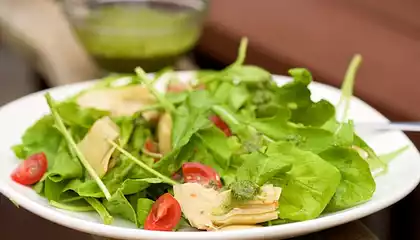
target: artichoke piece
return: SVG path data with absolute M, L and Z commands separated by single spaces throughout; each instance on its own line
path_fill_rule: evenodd
M 211 213 L 213 209 L 224 205 L 226 201 L 229 201 L 230 197 L 230 191 L 221 192 L 221 193 L 212 188 L 207 188 L 202 185 L 198 183 L 185 183 L 185 184 L 174 185 L 174 195 L 177 201 L 180 203 L 182 211 L 186 217 L 189 221 L 192 227 L 199 229 L 206 230 L 216 229 L 213 224 L 211 220 Z
M 265 185 L 261 187 L 258 195 L 252 200 L 236 202 L 232 198 L 232 191 L 230 190 L 219 192 L 211 188 L 207 188 L 197 183 L 186 183 L 174 186 L 175 197 L 180 204 L 184 214 L 192 226 L 199 229 L 212 230 L 216 230 L 231 225 L 253 225 L 272 220 L 278 219 L 277 207 L 279 198 L 281 193 L 281 188 L 270 185 Z
M 171 152 L 172 148 L 172 144 L 171 140 L 172 136 L 171 131 L 172 133 L 172 119 L 170 114 L 169 113 L 165 113 L 160 117 L 157 128 L 157 133 L 158 141 L 159 151 L 162 155 L 166 155 L 167 153 Z
M 95 89 L 87 91 L 77 98 L 77 102 L 81 107 L 98 109 L 108 111 L 115 117 L 124 116 L 130 116 L 145 107 L 156 103 L 155 97 L 148 90 L 145 86 L 138 85 L 115 88 Z M 158 111 L 149 111 L 143 113 L 143 117 L 147 120 L 151 120 L 158 117 Z
M 108 117 L 103 117 L 95 122 L 88 132 L 85 136 L 79 144 L 78 142 L 78 147 L 89 163 L 98 175 L 98 176 L 102 177 L 108 171 L 110 159 L 115 148 L 108 141 L 114 141 L 119 138 L 120 130 L 118 126 Z

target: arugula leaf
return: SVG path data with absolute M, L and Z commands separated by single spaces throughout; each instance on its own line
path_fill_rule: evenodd
M 218 102 L 222 104 L 228 101 L 229 98 L 231 93 L 235 88 L 231 83 L 227 82 L 221 82 L 216 89 L 212 95 L 213 98 Z
M 110 114 L 109 112 L 96 109 L 92 108 L 81 108 L 76 102 L 70 101 L 65 101 L 57 104 L 56 109 L 58 113 L 62 119 L 65 124 L 70 126 L 75 125 L 85 128 L 90 128 L 96 120 L 101 118 Z
M 180 106 L 172 117 L 173 121 L 172 136 L 172 151 L 157 162 L 153 167 L 156 170 L 166 176 L 170 175 L 177 171 L 181 166 L 183 162 L 187 161 L 184 155 L 190 156 L 193 146 L 187 146 L 193 135 L 198 131 L 212 126 L 211 122 L 208 119 L 208 112 L 213 102 L 210 98 L 208 93 L 204 91 L 196 91 L 190 93 L 185 103 Z
M 354 134 L 354 138 L 353 147 L 355 146 L 366 152 L 368 156 L 365 160 L 368 162 L 370 169 L 374 176 L 378 176 L 378 175 L 386 173 L 388 169 L 388 165 L 379 158 L 371 147 L 362 139 L 358 136 L 359 135 Z
M 291 121 L 296 123 L 300 123 L 309 126 L 317 126 L 315 127 L 321 126 L 327 122 L 330 119 L 334 118 L 335 114 L 335 109 L 333 105 L 329 102 L 325 100 L 321 100 L 312 104 L 307 107 L 303 108 L 299 108 L 293 111 Z
M 221 71 L 200 71 L 198 77 L 201 82 L 208 83 L 216 81 L 228 82 L 233 83 L 258 83 L 267 81 L 271 80 L 271 73 L 259 67 L 251 65 L 243 65 L 245 61 L 247 45 L 248 45 L 248 38 L 242 38 L 238 50 L 238 56 L 234 63 L 233 63 Z
M 109 213 L 113 215 L 117 215 L 134 223 L 137 224 L 137 218 L 136 213 L 129 202 L 128 201 L 120 190 L 117 190 L 112 196 L 109 200 L 105 200 L 104 204 L 105 208 L 109 211 Z
M 296 146 L 303 150 L 310 151 L 317 154 L 325 150 L 334 145 L 334 135 L 331 133 L 322 129 L 311 127 L 299 127 L 294 129 L 294 133 L 292 133 L 286 137 L 285 141 L 292 143 Z
M 341 147 L 333 147 L 319 154 L 322 158 L 336 167 L 341 172 L 341 180 L 336 192 L 325 210 L 326 211 L 335 211 L 351 207 L 366 201 L 371 198 L 376 188 L 375 182 L 371 174 L 368 163 L 363 159 L 360 156 L 355 150 Z
M 120 191 L 125 195 L 133 194 L 142 191 L 146 189 L 152 184 L 164 183 L 161 179 L 157 178 L 145 178 L 143 179 L 126 179 L 122 184 L 120 188 Z
M 255 183 L 260 186 L 264 185 L 268 181 L 274 176 L 279 174 L 284 173 L 290 170 L 292 166 L 290 163 L 285 163 L 280 160 L 275 157 L 277 156 L 269 157 L 259 152 L 253 152 L 253 153 L 240 156 L 243 158 L 243 164 L 238 169 L 236 175 L 237 180 L 246 180 L 251 181 Z
M 66 140 L 70 148 L 77 156 L 87 171 L 90 175 L 95 181 L 104 194 L 104 195 L 108 200 L 111 196 L 108 190 L 94 170 L 81 152 L 78 148 L 72 137 L 66 128 L 61 118 L 56 109 L 56 104 L 48 92 L 45 96 L 47 102 L 53 115 L 55 124 L 53 125 L 57 127 L 57 128 L 63 135 L 63 136 Z
M 326 130 L 329 131 L 334 134 L 334 145 L 351 147 L 353 144 L 355 135 L 354 132 L 354 126 L 353 121 L 349 120 L 348 122 L 343 122 L 339 123 L 333 118 L 332 118 L 324 124 L 321 128 Z
M 134 156 L 118 145 L 111 141 L 109 141 L 112 145 L 126 157 L 137 165 L 144 169 L 146 171 L 158 178 L 162 180 L 164 182 L 168 184 L 173 185 L 177 184 L 177 182 L 168 177 L 152 168 L 145 163 Z
M 340 173 L 337 168 L 330 164 L 314 153 L 307 151 L 301 150 L 288 143 L 277 142 L 269 145 L 266 154 L 270 157 L 275 157 L 285 163 L 289 163 L 293 165 L 292 169 L 286 173 L 280 174 L 271 179 L 271 183 L 276 185 L 282 187 L 282 193 L 279 202 L 279 218 L 300 221 L 312 219 L 319 216 L 332 198 L 340 182 Z
M 225 186 L 229 186 L 231 184 L 236 181 L 236 177 L 237 169 L 235 168 L 230 168 L 226 170 L 221 177 Z
M 44 195 L 44 181 L 40 181 L 34 185 L 33 188 L 36 193 L 40 195 Z
M 54 126 L 54 118 L 50 115 L 46 115 L 40 119 L 33 125 L 26 130 L 22 137 L 22 143 L 19 145 L 13 146 L 13 149 L 17 157 L 21 159 L 24 159 L 33 154 L 41 152 L 45 153 L 48 160 L 54 159 L 57 152 L 60 146 L 60 142 L 64 140 L 61 134 Z
M 273 100 L 278 104 L 282 106 L 287 107 L 292 110 L 300 108 L 304 108 L 309 106 L 312 102 L 310 98 L 311 93 L 308 88 L 306 83 L 295 79 L 295 81 L 286 84 L 278 88 L 274 89 L 274 93 L 272 96 Z
M 172 116 L 173 120 L 172 141 L 173 149 L 176 149 L 185 145 L 194 133 L 203 128 L 211 126 L 211 124 L 207 117 L 207 113 L 213 103 L 207 91 L 194 91 L 196 92 L 191 92 L 186 101 L 186 102 L 177 109 L 177 113 Z
M 48 178 L 46 178 L 44 182 L 44 196 L 50 201 L 58 201 L 62 192 L 62 191 L 66 185 L 66 182 L 55 182 L 51 180 Z
M 140 191 L 142 192 L 138 192 L 134 194 L 128 195 L 126 195 L 127 200 L 129 201 L 133 208 L 134 209 L 136 210 L 137 208 L 137 200 L 140 198 L 146 198 L 146 191 Z
M 119 140 L 120 146 L 125 147 L 128 143 L 133 133 L 135 126 L 135 120 L 137 116 L 137 114 L 133 114 L 135 115 L 131 117 L 121 117 L 117 119 L 114 120 L 114 121 L 118 126 L 120 130 L 120 136 Z
M 131 153 L 132 152 L 140 152 L 141 150 L 144 146 L 144 144 L 147 138 L 151 136 L 151 132 L 149 128 L 143 124 L 138 124 L 134 129 L 131 137 L 128 143 L 128 145 L 127 149 L 129 149 Z
M 322 152 L 335 143 L 333 133 L 326 130 L 314 127 L 306 127 L 299 125 L 289 123 L 287 120 L 290 115 L 289 109 L 283 108 L 278 108 L 276 115 L 266 118 L 259 118 L 254 120 L 250 120 L 249 124 L 261 133 L 277 141 L 285 141 L 293 144 L 303 150 L 307 150 L 316 153 Z
M 137 219 L 138 223 L 140 226 L 144 226 L 145 221 L 154 203 L 154 201 L 147 198 L 139 198 L 137 201 Z
M 202 143 L 211 154 L 219 166 L 224 170 L 228 168 L 230 164 L 230 159 L 232 155 L 232 152 L 229 146 L 228 139 L 225 135 L 219 128 L 213 126 L 207 129 L 203 129 L 196 133 L 196 136 L 200 139 Z
M 302 83 L 304 85 L 309 85 L 312 81 L 312 75 L 307 69 L 303 68 L 293 68 L 288 71 L 289 75 L 293 77 L 294 81 L 298 83 Z
M 271 117 L 248 120 L 249 124 L 253 127 L 259 132 L 273 139 L 278 140 L 283 139 L 289 135 L 292 131 L 289 126 L 287 122 L 291 115 L 290 111 L 286 108 L 281 107 L 277 107 L 275 113 Z
M 139 168 L 133 162 L 129 160 L 125 157 L 121 157 L 118 165 L 112 169 L 103 177 L 103 181 L 107 188 L 112 193 L 118 190 L 122 192 L 124 195 L 133 194 L 141 191 L 147 188 L 152 184 L 161 183 L 162 179 L 155 178 L 129 179 L 128 176 L 133 177 L 132 171 Z M 104 197 L 104 195 L 97 185 L 93 180 L 88 180 L 84 182 L 78 179 L 75 179 L 70 182 L 64 189 L 63 191 L 67 191 L 71 190 L 77 193 L 81 196 L 88 197 L 96 197 L 94 198 Z M 147 177 L 147 175 L 141 175 L 143 176 Z M 136 175 L 139 175 L 138 171 Z
M 245 65 L 243 66 L 234 66 L 230 68 L 226 69 L 226 70 L 222 78 L 221 77 L 222 81 L 228 81 L 234 83 L 259 83 L 267 81 L 270 81 L 272 77 L 271 73 L 262 68 L 256 66 L 250 65 Z
M 398 156 L 408 149 L 409 149 L 409 146 L 405 146 L 390 152 L 389 153 L 378 156 L 381 161 L 387 164 L 397 157 Z
M 149 172 L 137 165 L 135 165 L 131 170 L 128 175 L 128 178 L 135 179 L 149 178 L 153 178 L 153 175 Z M 147 166 L 152 167 L 153 167 L 154 162 L 155 162 L 153 158 L 143 155 L 139 156 L 138 154 L 134 156 L 138 156 L 140 160 L 144 162 Z
M 250 94 L 248 90 L 245 85 L 241 84 L 232 89 L 232 91 L 228 94 L 229 98 L 228 99 L 228 103 L 231 109 L 235 111 L 239 110 L 250 98 Z
M 270 142 L 274 141 L 265 135 L 259 134 L 255 128 L 236 114 L 235 114 L 228 108 L 222 105 L 213 105 L 211 108 L 213 112 L 217 114 L 229 127 L 232 132 L 238 136 L 244 146 L 243 149 L 249 152 L 256 151 L 261 147 L 260 144 L 264 141 Z
M 104 223 L 104 224 L 108 225 L 112 224 L 113 220 L 113 218 L 109 213 L 105 207 L 98 199 L 94 198 L 93 198 L 88 197 L 84 198 L 86 202 L 88 202 L 91 207 L 99 214 Z
M 94 211 L 94 208 L 87 203 L 87 202 L 82 199 L 79 201 L 75 201 L 68 203 L 67 201 L 66 203 L 62 202 L 52 201 L 54 200 L 49 201 L 49 204 L 54 207 L 65 210 L 75 212 L 85 212 Z
M 189 142 L 189 143 L 182 147 L 178 149 L 174 149 L 173 151 L 166 155 L 156 163 L 153 166 L 154 169 L 164 175 L 169 176 L 176 172 L 181 168 L 182 164 L 188 161 L 193 156 L 195 147 L 194 143 Z
M 83 175 L 83 169 L 79 161 L 72 156 L 70 154 L 66 149 L 62 148 L 58 152 L 55 158 L 47 160 L 49 163 L 47 175 L 50 180 L 56 182 L 60 182 L 67 179 L 81 178 Z

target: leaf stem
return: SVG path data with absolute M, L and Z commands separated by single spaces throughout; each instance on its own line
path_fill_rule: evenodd
M 143 162 L 135 157 L 131 154 L 122 148 L 117 144 L 114 142 L 110 140 L 107 141 L 111 144 L 123 154 L 145 170 L 159 178 L 163 181 L 171 185 L 175 185 L 179 183 L 165 176 L 157 171 L 153 169 Z
M 105 224 L 109 225 L 112 224 L 113 220 L 113 218 L 109 213 L 105 207 L 98 199 L 90 197 L 86 197 L 85 200 L 86 201 L 88 202 L 93 209 L 97 211 L 97 212 L 100 216 Z
M 77 212 L 83 212 L 94 211 L 94 208 L 91 206 L 74 206 L 63 203 L 60 203 L 52 200 L 48 202 L 50 203 L 49 204 L 54 207 L 65 210 Z
M 338 104 L 337 103 L 337 108 L 343 103 L 344 103 L 344 107 L 343 112 L 341 118 L 340 118 L 342 123 L 343 122 L 347 119 L 348 112 L 350 105 L 350 99 L 353 94 L 354 83 L 356 74 L 360 66 L 362 61 L 362 57 L 360 54 L 356 54 L 352 59 L 347 69 L 341 89 L 342 93 L 341 97 Z
M 86 159 L 83 154 L 77 146 L 75 142 L 70 134 L 66 128 L 60 116 L 55 108 L 55 103 L 50 94 L 46 92 L 45 97 L 50 109 L 53 116 L 58 129 L 63 135 L 67 142 L 69 146 L 79 159 L 82 164 L 88 172 L 89 174 L 95 181 L 104 194 L 106 198 L 106 199 L 110 199 L 111 195 L 107 188 L 95 171 L 90 165 L 88 161 Z
M 152 104 L 154 105 L 150 105 L 142 107 L 141 109 L 136 112 L 138 113 L 143 113 L 149 111 L 158 110 L 163 108 L 165 107 L 161 104 Z
M 244 123 L 239 120 L 224 107 L 219 105 L 214 105 L 210 108 L 229 126 L 234 129 L 239 127 L 241 125 L 246 125 L 246 128 L 248 132 L 252 134 L 254 133 L 258 133 L 258 131 L 253 127 L 248 124 Z M 262 137 L 265 141 L 270 142 L 274 142 L 274 140 L 267 136 L 263 134 L 261 134 Z
M 176 110 L 173 104 L 166 99 L 165 98 L 162 94 L 157 91 L 153 85 L 153 80 L 149 79 L 148 77 L 142 68 L 138 67 L 136 67 L 135 70 L 136 73 L 139 78 L 143 81 L 145 85 L 148 89 L 156 98 L 168 112 L 175 112 Z
M 245 60 L 248 43 L 248 38 L 244 37 L 243 37 L 240 42 L 240 44 L 238 50 L 238 54 L 237 58 L 233 64 L 229 67 L 239 66 L 244 64 Z

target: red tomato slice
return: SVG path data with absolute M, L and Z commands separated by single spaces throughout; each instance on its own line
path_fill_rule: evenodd
M 226 136 L 232 136 L 232 134 L 230 130 L 228 125 L 219 117 L 216 115 L 211 115 L 209 119 L 221 130 L 225 133 Z
M 157 201 L 153 204 L 151 209 L 146 219 L 144 226 L 144 230 L 165 231 L 172 231 L 177 225 L 181 218 L 181 209 L 180 205 L 176 199 L 169 193 L 165 193 L 157 199 Z
M 211 185 L 213 185 L 219 188 L 223 187 L 222 186 L 221 180 L 219 174 L 212 168 L 203 164 L 195 162 L 189 162 L 183 164 L 182 169 L 184 180 L 184 182 L 194 182 L 199 183 L 206 186 Z
M 154 153 L 159 153 L 157 143 L 152 140 L 153 139 L 147 138 L 144 144 L 144 148 L 148 151 Z
M 48 164 L 47 159 L 44 153 L 38 153 L 33 155 L 32 155 L 22 162 L 13 172 L 11 176 L 12 180 L 23 185 L 31 185 L 39 181 L 47 170 Z
M 159 153 L 158 147 L 157 143 L 152 140 L 153 139 L 147 138 L 144 144 L 144 148 L 148 151 L 152 153 Z M 154 158 L 155 163 L 156 162 L 160 160 L 159 158 Z

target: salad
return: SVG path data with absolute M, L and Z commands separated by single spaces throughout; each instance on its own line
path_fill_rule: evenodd
M 198 71 L 191 82 L 182 81 L 168 68 L 151 77 L 138 67 L 133 75 L 113 75 L 105 78 L 92 87 L 62 101 L 56 101 L 48 93 L 44 95 L 51 112 L 44 116 L 27 129 L 20 144 L 14 146 L 13 150 L 18 159 L 24 159 L 10 176 L 15 182 L 32 187 L 39 194 L 46 198 L 52 206 L 70 211 L 96 211 L 105 224 L 111 224 L 115 216 L 123 218 L 146 230 L 173 231 L 187 227 L 212 231 L 269 226 L 313 219 L 323 214 L 349 208 L 369 200 L 375 191 L 375 175 L 387 172 L 387 160 L 382 159 L 354 132 L 353 123 L 347 116 L 355 75 L 362 56 L 355 55 L 345 75 L 340 103 L 336 106 L 325 100 L 313 102 L 308 86 L 312 80 L 311 72 L 303 68 L 290 69 L 289 73 L 293 80 L 281 86 L 276 85 L 268 71 L 256 66 L 244 65 L 248 39 L 242 38 L 236 61 L 221 71 Z M 155 86 L 165 78 L 164 91 Z M 344 109 L 341 114 L 336 113 L 336 109 Z

